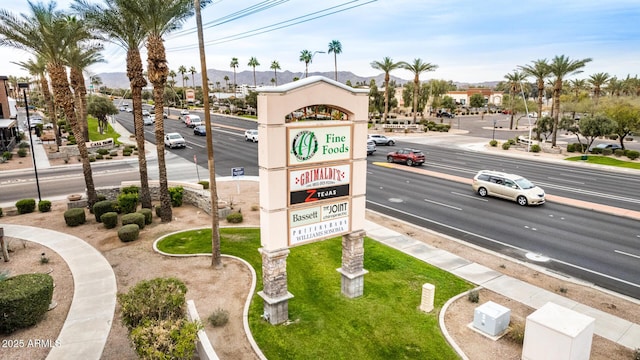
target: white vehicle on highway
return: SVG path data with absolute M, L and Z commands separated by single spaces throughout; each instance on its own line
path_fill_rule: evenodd
M 258 141 L 258 130 L 256 129 L 249 129 L 245 131 L 244 135 L 245 137 L 245 141 L 259 142 Z
M 545 194 L 544 190 L 536 186 L 528 180 L 518 175 L 486 170 L 480 170 L 473 179 L 472 188 L 476 192 L 482 197 L 489 196 L 493 196 L 515 201 L 520 205 L 540 205 L 545 203 Z
M 171 149 L 176 148 L 184 148 L 186 147 L 186 143 L 183 137 L 178 133 L 169 133 L 165 135 L 164 142 L 165 146 L 171 148 Z

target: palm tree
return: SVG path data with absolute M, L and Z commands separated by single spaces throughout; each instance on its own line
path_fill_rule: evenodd
M 372 68 L 379 70 L 384 71 L 385 75 L 384 82 L 385 91 L 384 95 L 385 101 L 385 107 L 383 117 L 383 123 L 387 123 L 387 120 L 389 108 L 389 92 L 388 94 L 390 76 L 390 72 L 396 69 L 401 68 L 403 62 L 395 62 L 389 57 L 384 57 L 382 61 L 374 61 L 370 64 Z
M 273 69 L 274 71 L 274 81 L 276 87 L 277 85 L 277 70 L 281 69 L 281 68 L 278 61 L 274 60 L 271 64 L 270 69 Z
M 180 28 L 185 21 L 194 14 L 194 5 L 192 0 L 155 1 L 143 0 L 131 1 L 122 0 L 122 7 L 132 16 L 136 17 L 147 34 L 147 69 L 149 81 L 153 84 L 153 94 L 155 106 L 155 135 L 158 160 L 159 178 L 159 192 L 161 205 L 160 216 L 162 222 L 170 222 L 172 218 L 171 200 L 168 190 L 168 184 L 164 148 L 161 144 L 164 144 L 163 94 L 169 72 L 164 44 L 163 36 Z
M 228 76 L 226 74 L 223 79 L 225 80 L 226 85 L 226 89 L 229 90 L 229 80 L 230 80 Z
M 401 62 L 400 65 L 401 68 L 408 70 L 414 74 L 414 83 L 413 106 L 413 122 L 416 123 L 417 115 L 418 94 L 420 87 L 420 81 L 419 77 L 422 72 L 435 71 L 438 67 L 438 65 L 423 62 L 420 58 L 415 58 L 413 63 Z
M 337 55 L 342 53 L 342 46 L 339 40 L 333 40 L 329 43 L 328 48 L 328 53 L 334 53 L 334 62 L 335 74 L 335 78 L 336 82 L 338 80 L 337 63 Z
M 601 87 L 609 80 L 610 76 L 607 72 L 601 72 L 591 75 L 587 81 L 593 86 L 593 91 L 595 99 L 595 104 L 597 108 L 599 102 L 599 98 L 601 94 Z
M 309 64 L 312 60 L 312 53 L 308 50 L 302 50 L 300 54 L 300 58 L 299 59 L 300 61 L 305 63 L 305 79 L 308 75 L 308 66 Z
M 149 186 L 145 147 L 144 128 L 142 116 L 142 89 L 148 83 L 143 75 L 143 66 L 140 53 L 140 48 L 147 34 L 138 21 L 121 8 L 119 1 L 108 1 L 105 7 L 90 3 L 85 0 L 76 0 L 72 7 L 86 18 L 91 27 L 103 33 L 107 40 L 123 48 L 127 53 L 127 76 L 130 82 L 130 89 L 132 96 L 132 103 L 136 143 L 138 150 L 138 164 L 140 175 L 140 200 L 142 208 L 152 208 L 152 203 Z M 174 78 L 176 73 L 172 72 Z
M 518 92 L 518 89 L 522 82 L 526 80 L 526 74 L 516 71 L 512 73 L 508 74 L 503 77 L 508 80 L 509 91 L 510 97 L 510 125 L 509 130 L 513 129 L 514 115 L 515 115 L 514 106 L 514 101 Z
M 572 60 L 562 54 L 561 56 L 555 56 L 549 65 L 551 74 L 555 76 L 553 94 L 554 113 L 552 115 L 553 119 L 552 140 L 552 147 L 556 147 L 557 132 L 560 113 L 560 97 L 563 85 L 563 79 L 567 76 L 575 75 L 582 72 L 581 68 L 585 67 L 588 62 L 592 61 L 591 57 L 580 60 Z
M 538 107 L 537 115 L 537 119 L 541 119 L 542 115 L 542 108 L 543 98 L 545 94 L 545 79 L 550 75 L 550 71 L 549 66 L 546 59 L 538 59 L 530 65 L 520 66 L 520 69 L 523 71 L 524 75 L 535 77 L 536 81 L 538 97 L 537 99 Z
M 607 87 L 606 85 L 607 90 L 611 96 L 619 97 L 621 95 L 622 89 L 622 81 L 620 80 L 615 76 L 612 76 L 607 82 Z
M 193 66 L 191 66 L 189 70 L 192 76 L 192 84 L 194 91 L 195 89 L 195 76 L 194 76 L 197 71 L 195 67 Z
M 255 89 L 257 85 L 256 80 L 256 75 L 255 70 L 256 66 L 259 66 L 260 64 L 257 59 L 256 57 L 251 57 L 247 65 L 253 68 L 253 71 L 254 87 Z
M 236 90 L 236 85 L 237 87 L 236 80 L 236 67 L 237 69 L 239 65 L 238 58 L 234 57 L 233 57 L 230 63 L 230 67 L 233 68 L 233 92 L 235 96 Z
M 56 143 L 57 147 L 61 146 L 61 138 L 58 129 L 56 113 L 53 98 L 49 89 L 49 82 L 46 75 L 46 60 L 41 56 L 37 54 L 36 60 L 30 59 L 25 62 L 13 62 L 20 66 L 31 74 L 36 76 L 40 82 L 40 86 L 46 107 L 46 112 L 53 126 L 53 131 L 55 135 Z
M 179 72 L 181 75 L 182 80 L 182 84 L 183 100 L 182 98 L 183 105 L 183 107 L 186 102 L 186 99 L 185 82 L 188 78 L 189 77 L 185 78 L 185 74 L 187 73 L 187 70 L 185 66 L 183 65 L 181 65 L 178 70 L 178 74 Z
M 76 117 L 73 95 L 69 86 L 66 65 L 62 58 L 70 44 L 86 41 L 91 37 L 84 27 L 71 26 L 68 17 L 60 11 L 56 10 L 54 1 L 46 5 L 39 3 L 35 4 L 28 2 L 32 15 L 21 14 L 20 19 L 5 10 L 0 10 L 0 34 L 4 38 L 0 39 L 0 44 L 31 52 L 43 57 L 47 63 L 47 71 L 50 76 L 55 100 L 63 110 L 67 119 L 72 126 L 81 159 L 89 206 L 93 206 L 97 199 L 86 143 Z

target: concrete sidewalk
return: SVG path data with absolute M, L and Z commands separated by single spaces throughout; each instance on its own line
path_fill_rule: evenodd
M 448 252 L 431 246 L 387 228 L 381 226 L 370 221 L 366 221 L 365 230 L 368 236 L 380 242 L 455 275 L 468 281 L 536 309 L 541 307 L 548 302 L 551 302 L 595 318 L 595 334 L 631 349 L 640 348 L 640 325 L 579 303 L 562 296 L 500 273 L 484 266 L 470 261 Z

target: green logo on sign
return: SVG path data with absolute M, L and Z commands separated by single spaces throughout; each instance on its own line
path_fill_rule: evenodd
M 300 161 L 305 161 L 313 157 L 318 149 L 318 141 L 314 133 L 310 131 L 304 130 L 295 135 L 293 141 L 291 150 L 295 157 Z

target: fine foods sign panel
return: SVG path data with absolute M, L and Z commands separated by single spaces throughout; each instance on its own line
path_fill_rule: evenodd
M 288 164 L 292 166 L 300 164 L 306 164 L 342 160 L 349 160 L 351 156 L 351 126 L 329 126 L 329 127 L 289 128 L 288 139 L 289 149 Z

